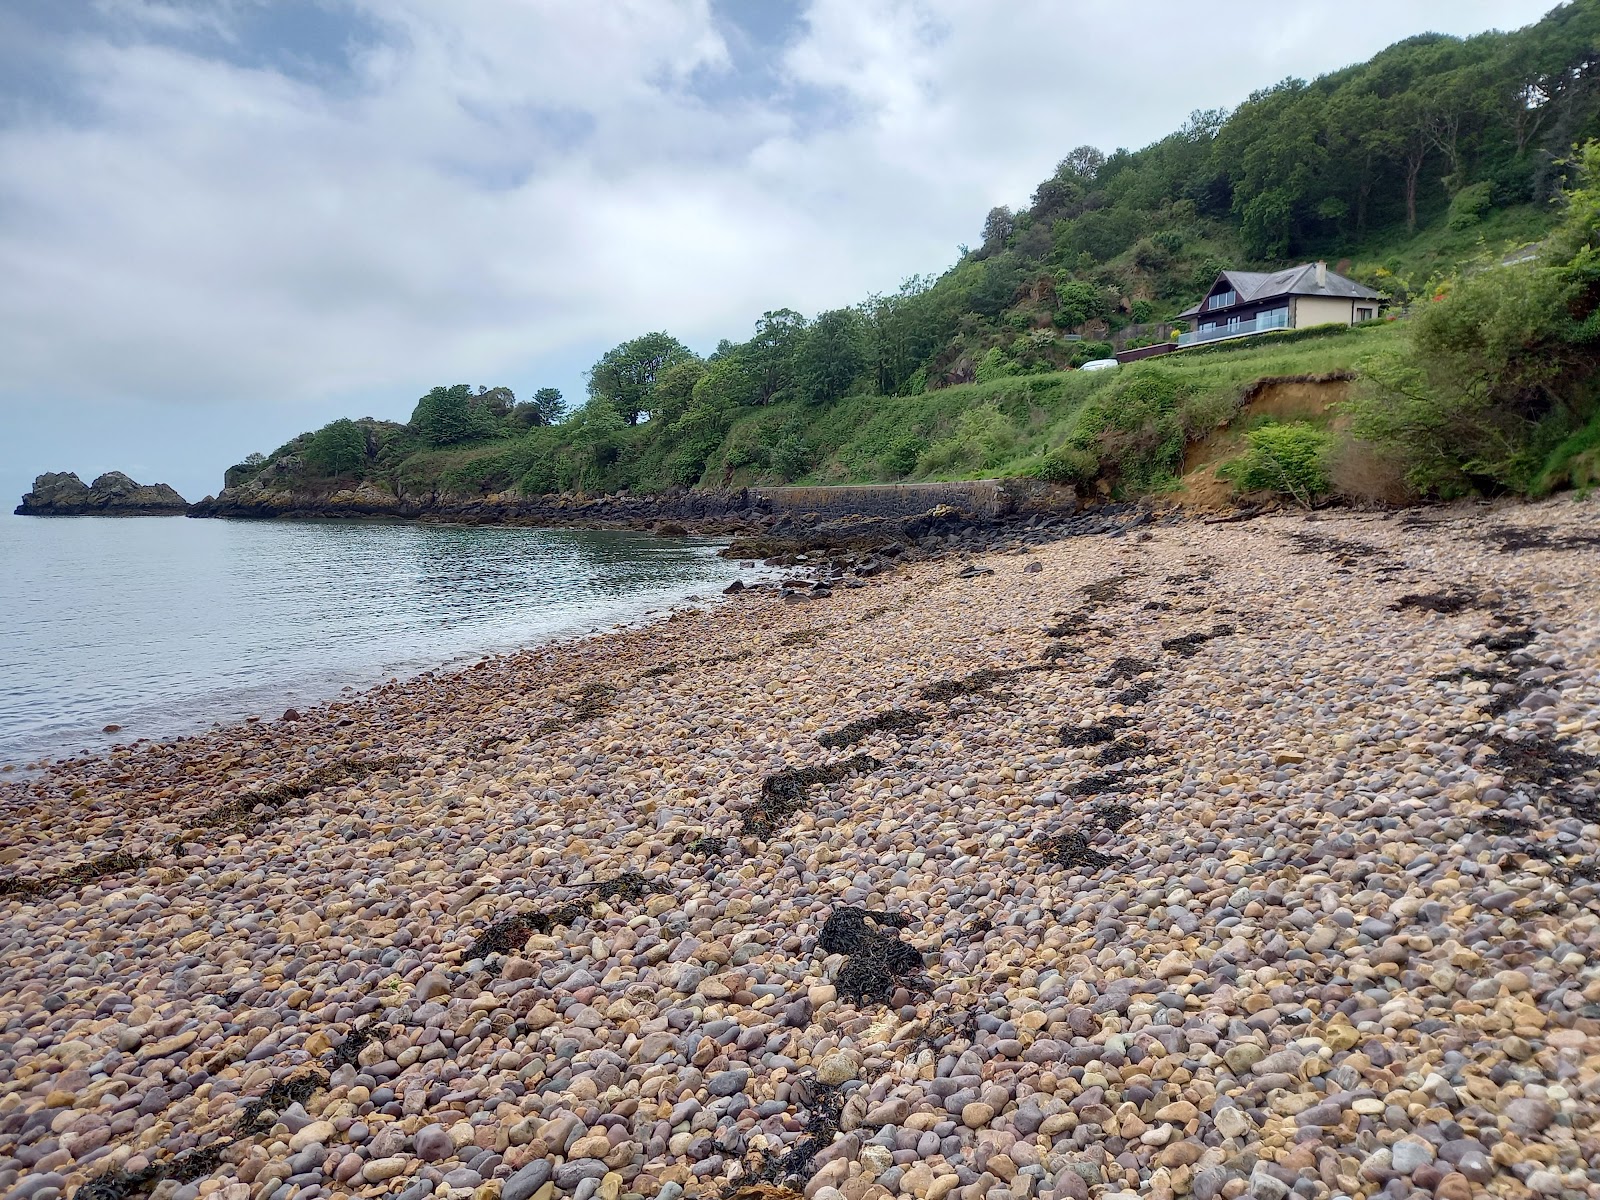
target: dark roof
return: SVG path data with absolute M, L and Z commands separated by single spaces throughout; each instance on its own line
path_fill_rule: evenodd
M 1228 282 L 1238 296 L 1237 304 L 1242 304 L 1290 296 L 1321 296 L 1355 299 L 1379 299 L 1377 292 L 1330 270 L 1326 272 L 1324 284 L 1317 281 L 1317 264 L 1309 263 L 1271 273 L 1224 270 L 1220 277 Z M 1177 314 L 1181 317 L 1198 315 L 1202 305 L 1196 305 Z

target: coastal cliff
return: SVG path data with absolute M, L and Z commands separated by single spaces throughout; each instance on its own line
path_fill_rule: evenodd
M 167 484 L 140 484 L 122 472 L 112 471 L 98 476 L 91 485 L 86 485 L 72 472 L 42 474 L 35 478 L 32 490 L 23 496 L 21 504 L 14 510 L 16 515 L 43 516 L 72 516 L 101 515 L 124 516 L 183 515 L 190 506 L 177 491 Z

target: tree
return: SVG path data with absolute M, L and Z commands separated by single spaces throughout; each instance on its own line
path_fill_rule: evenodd
M 588 390 L 590 397 L 603 399 L 612 405 L 627 425 L 635 425 L 652 411 L 654 390 L 660 373 L 667 367 L 694 357 L 688 348 L 665 332 L 652 332 L 623 343 L 609 351 L 596 363 L 589 373 Z
M 485 410 L 494 418 L 501 419 L 509 415 L 516 403 L 516 399 L 512 389 L 502 386 L 491 388 L 480 385 L 475 400 L 476 404 Z
M 447 387 L 436 387 L 418 401 L 410 418 L 410 426 L 432 446 L 446 446 L 493 436 L 495 432 L 493 419 L 466 383 Z
M 366 465 L 368 444 L 366 432 L 353 420 L 342 418 L 325 425 L 313 435 L 302 456 L 307 465 L 321 475 L 331 477 L 355 473 Z
M 552 425 L 561 421 L 566 413 L 566 407 L 561 389 L 547 386 L 537 389 L 530 400 L 540 415 L 542 424 Z
M 788 398 L 795 384 L 795 362 L 797 349 L 807 327 L 806 318 L 790 308 L 766 311 L 757 323 L 755 334 L 745 347 L 756 378 L 756 396 L 753 402 L 762 405 L 772 404 Z
M 801 395 L 811 403 L 831 403 L 847 394 L 866 366 L 861 313 L 853 309 L 837 309 L 820 314 L 808 329 L 797 350 L 796 367 Z
M 626 426 L 614 403 L 605 397 L 595 396 L 575 413 L 564 426 L 568 433 L 572 450 L 572 487 L 579 492 L 602 485 L 606 467 L 616 458 Z
M 1010 208 L 1006 206 L 996 206 L 989 211 L 983 226 L 980 253 L 983 257 L 993 256 L 1003 250 L 1015 227 L 1015 217 Z

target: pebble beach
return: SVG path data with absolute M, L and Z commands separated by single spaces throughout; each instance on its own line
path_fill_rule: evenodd
M 801 599 L 758 588 L 639 628 L 520 652 L 387 685 L 294 715 L 0 776 L 0 1196 L 254 1200 L 378 1197 L 1016 1200 L 1600 1196 L 1600 499 L 1151 523 L 1116 535 L 1058 538 L 1018 528 Z

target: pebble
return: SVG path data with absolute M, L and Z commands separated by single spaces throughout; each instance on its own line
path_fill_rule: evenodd
M 31 879 L 116 851 L 149 858 L 47 896 L 0 896 L 3 1191 L 52 1200 L 121 1165 L 166 1161 L 204 1130 L 235 1130 L 245 1102 L 316 1069 L 329 1079 L 268 1116 L 208 1178 L 158 1188 L 160 1199 L 274 1200 L 366 1189 L 511 1200 L 730 1194 L 749 1164 L 793 1151 L 822 1123 L 810 1200 L 1269 1196 L 1576 1194 L 1600 1114 L 1600 987 L 1587 974 L 1600 949 L 1597 823 L 1507 766 L 1505 744 L 1600 754 L 1600 616 L 1587 598 L 1600 554 L 1590 545 L 1501 552 L 1489 524 L 1532 525 L 1557 537 L 1600 530 L 1600 499 L 1388 514 L 1272 514 L 1231 524 L 1146 522 L 1149 541 L 1009 529 L 971 546 L 981 583 L 909 545 L 894 568 L 793 606 L 754 586 L 724 606 L 398 681 L 275 721 L 59 762 L 0 784 L 4 876 Z M 860 960 L 819 946 L 827 917 L 844 905 L 897 914 L 922 968 L 891 982 L 889 1003 L 857 996 Z M 867 754 L 770 828 L 753 833 L 764 778 Z M 821 736 L 893 708 L 919 721 L 826 746 Z M 1402 594 L 1459 588 L 1478 597 L 1455 614 L 1396 605 Z M 394 758 L 373 774 L 301 785 L 316 765 Z M 627 871 L 644 876 L 645 893 L 595 893 Z M 495 925 L 574 903 L 559 923 Z M 986 685 L 973 671 L 1048 664 Z M 929 699 L 930 684 L 965 679 L 954 698 Z

